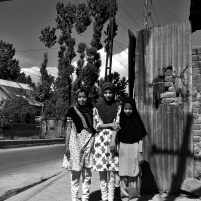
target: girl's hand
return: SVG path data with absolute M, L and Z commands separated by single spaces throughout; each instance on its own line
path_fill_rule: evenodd
M 65 154 L 68 160 L 70 159 L 70 150 L 68 145 L 65 150 Z
M 142 154 L 142 152 L 139 152 L 138 154 L 139 164 L 142 164 L 144 161 Z
M 95 137 L 93 137 L 92 140 L 92 145 L 90 151 L 93 155 L 95 152 L 94 145 L 95 141 Z
M 112 126 L 111 126 L 113 130 L 118 131 L 120 130 L 120 125 L 115 123 L 112 123 Z
M 117 148 L 116 144 L 111 142 L 110 147 L 109 148 L 112 155 L 113 158 L 117 153 Z
M 96 153 L 95 152 L 94 146 L 92 146 L 90 152 L 92 154 Z

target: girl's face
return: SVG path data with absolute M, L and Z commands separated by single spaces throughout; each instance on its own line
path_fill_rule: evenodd
M 126 103 L 124 107 L 124 112 L 126 116 L 131 116 L 133 112 L 133 109 L 130 103 Z
M 77 96 L 77 100 L 79 105 L 83 106 L 86 105 L 87 101 L 87 97 L 85 93 L 86 92 L 79 92 Z
M 112 100 L 113 96 L 113 93 L 111 89 L 106 89 L 103 93 L 103 95 L 106 100 L 107 102 L 108 100 L 108 102 Z

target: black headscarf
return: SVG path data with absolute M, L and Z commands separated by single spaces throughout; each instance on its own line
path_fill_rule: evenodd
M 77 108 L 81 113 L 84 117 L 87 124 L 89 128 L 92 128 L 93 126 L 93 111 L 92 106 L 89 101 L 89 97 L 88 92 L 85 88 L 83 88 L 79 89 L 76 93 L 76 101 L 77 99 L 76 106 Z M 79 92 L 83 92 L 85 93 L 87 97 L 87 101 L 86 105 L 83 105 L 85 106 L 79 104 L 78 102 L 78 98 L 77 97 L 79 93 Z
M 122 102 L 122 107 L 120 115 L 120 125 L 121 129 L 118 134 L 118 140 L 123 143 L 132 144 L 136 142 L 139 142 L 143 137 L 147 135 L 144 125 L 138 112 L 136 108 L 135 100 L 133 98 L 127 97 Z M 130 115 L 132 116 L 126 116 L 126 114 L 124 112 L 124 108 L 126 103 L 128 103 L 132 106 L 133 110 L 133 113 Z
M 117 113 L 118 107 L 119 104 L 115 101 L 115 85 L 113 83 L 109 82 L 105 82 L 102 86 L 102 97 L 95 106 L 97 108 L 99 115 L 102 120 L 104 124 L 111 123 L 113 122 L 116 117 Z M 105 99 L 103 94 L 105 90 L 106 90 L 109 89 L 113 92 L 113 97 L 111 101 L 108 101 Z

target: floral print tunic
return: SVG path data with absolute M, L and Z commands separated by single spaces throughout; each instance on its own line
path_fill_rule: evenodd
M 91 149 L 93 142 L 92 144 L 92 140 L 91 135 L 93 134 L 84 129 L 79 133 L 77 133 L 75 125 L 71 119 L 72 124 L 71 133 L 69 144 L 70 154 L 70 158 L 68 166 L 68 170 L 81 171 L 83 167 L 87 168 L 91 168 L 92 166 L 92 158 Z M 81 151 L 83 147 L 85 147 L 82 154 L 82 151 Z
M 93 111 L 93 125 L 95 130 L 96 130 L 94 146 L 93 162 L 93 166 L 92 170 L 95 171 L 118 171 L 118 156 L 113 157 L 111 153 L 109 148 L 110 144 L 112 138 L 113 130 L 109 129 L 99 129 L 99 126 L 104 123 L 103 122 L 100 117 L 96 108 L 94 108 Z

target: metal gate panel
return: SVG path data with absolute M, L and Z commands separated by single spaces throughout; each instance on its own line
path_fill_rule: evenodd
M 191 35 L 191 30 L 189 22 L 174 23 L 137 32 L 136 41 L 135 62 L 135 82 L 134 91 L 136 103 L 146 128 L 148 135 L 145 140 L 144 145 L 144 153 L 146 161 L 148 162 L 159 190 L 163 192 L 178 192 L 181 184 L 186 177 L 193 177 L 193 147 L 191 101 L 192 77 Z M 157 80 L 157 85 L 160 81 L 160 76 L 163 76 L 164 70 L 168 65 L 172 67 L 174 77 L 181 77 L 183 72 L 187 73 L 187 82 L 189 94 L 188 99 L 183 101 L 183 103 L 178 105 L 173 105 L 166 103 L 160 103 L 158 107 L 154 107 L 153 103 L 154 99 L 153 94 L 155 81 Z M 159 83 L 157 90 L 161 90 Z

